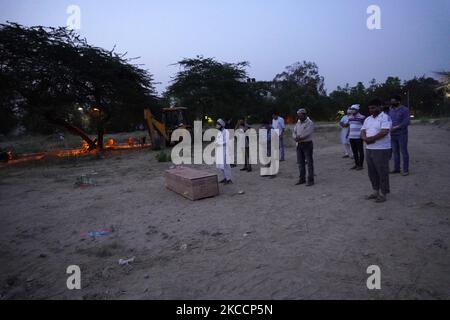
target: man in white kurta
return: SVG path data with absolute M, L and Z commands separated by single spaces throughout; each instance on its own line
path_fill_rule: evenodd
M 224 178 L 220 183 L 227 184 L 231 184 L 232 182 L 231 170 L 229 148 L 228 144 L 230 143 L 230 136 L 228 130 L 225 128 L 226 124 L 224 120 L 220 119 L 217 122 L 216 128 L 219 130 L 216 140 L 216 148 L 215 152 L 216 158 L 216 167 L 222 171 Z
M 342 117 L 339 123 L 342 129 L 341 130 L 341 136 L 340 134 L 341 142 L 344 147 L 344 158 L 349 158 L 349 157 L 353 158 L 353 153 L 351 149 L 349 138 L 349 129 L 350 131 L 349 124 L 349 116 L 351 115 L 351 111 L 352 110 L 348 109 L 347 114 Z

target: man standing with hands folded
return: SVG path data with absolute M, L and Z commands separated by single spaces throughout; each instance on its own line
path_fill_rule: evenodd
M 378 99 L 373 99 L 369 105 L 369 111 L 371 115 L 365 121 L 361 131 L 361 137 L 366 143 L 366 154 L 368 169 L 368 173 L 374 193 L 368 196 L 366 200 L 374 200 L 378 203 L 386 202 L 386 195 L 390 193 L 389 176 L 389 161 L 391 153 L 391 138 L 390 134 L 392 123 L 389 116 L 382 111 L 382 102 Z
M 312 141 L 314 130 L 314 124 L 312 120 L 307 116 L 307 111 L 304 109 L 299 109 L 297 113 L 299 120 L 295 126 L 293 132 L 293 137 L 297 144 L 297 161 L 299 166 L 300 176 L 299 182 L 295 185 L 301 185 L 306 183 L 306 186 L 314 186 L 314 172 L 313 149 L 313 141 Z M 308 168 L 308 182 L 306 182 L 306 164 Z

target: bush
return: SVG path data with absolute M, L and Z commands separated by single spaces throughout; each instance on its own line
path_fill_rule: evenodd
M 156 160 L 157 158 L 158 162 L 164 163 L 165 162 L 170 162 L 171 160 L 171 155 L 164 151 L 159 152 L 156 156 Z

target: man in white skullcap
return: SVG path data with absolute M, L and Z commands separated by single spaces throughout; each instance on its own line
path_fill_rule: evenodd
M 343 115 L 343 116 L 338 124 L 342 127 L 340 136 L 341 142 L 344 147 L 344 158 L 353 158 L 353 153 L 351 149 L 349 138 L 349 133 L 350 129 L 349 122 L 349 116 L 350 118 L 352 112 L 350 108 L 347 110 L 347 114 Z
M 215 149 L 216 157 L 216 167 L 222 171 L 224 178 L 220 183 L 227 184 L 232 184 L 231 167 L 230 162 L 229 151 L 228 153 L 229 133 L 226 127 L 226 122 L 222 119 L 218 119 L 216 124 L 216 128 L 220 131 L 219 132 L 216 139 L 216 151 Z
M 304 108 L 300 108 L 297 113 L 299 119 L 293 130 L 293 137 L 297 144 L 297 160 L 299 168 L 300 173 L 299 182 L 295 185 L 301 185 L 306 183 L 307 186 L 314 186 L 314 172 L 313 149 L 313 142 L 314 124 L 312 120 L 307 116 L 307 112 Z M 308 168 L 308 178 L 306 181 L 306 164 Z

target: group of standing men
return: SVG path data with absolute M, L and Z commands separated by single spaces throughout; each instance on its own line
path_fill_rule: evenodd
M 391 98 L 389 108 L 383 109 L 383 103 L 378 99 L 374 99 L 369 104 L 369 110 L 370 116 L 367 118 L 360 113 L 360 105 L 353 105 L 347 111 L 347 115 L 341 119 L 340 124 L 342 128 L 341 135 L 341 139 L 345 149 L 345 153 L 344 157 L 350 157 L 354 159 L 355 165 L 350 169 L 357 170 L 363 170 L 364 158 L 366 157 L 369 176 L 374 192 L 366 198 L 381 202 L 386 202 L 386 195 L 390 193 L 389 174 L 401 174 L 405 176 L 409 175 L 408 131 L 408 127 L 410 123 L 410 113 L 409 109 L 401 104 L 401 99 L 398 95 Z M 394 157 L 394 169 L 389 173 L 389 161 Z M 403 171 L 401 171 L 401 157 L 403 160 Z M 366 145 L 366 151 L 364 154 L 364 142 Z
M 378 99 L 372 100 L 368 106 L 370 116 L 366 117 L 360 113 L 360 105 L 356 104 L 351 106 L 340 122 L 342 128 L 341 139 L 345 149 L 345 158 L 353 158 L 355 165 L 350 169 L 359 171 L 363 170 L 365 160 L 367 164 L 369 178 L 374 192 L 365 198 L 369 200 L 374 200 L 379 203 L 386 202 L 386 196 L 390 193 L 389 174 L 395 174 L 400 173 L 404 176 L 409 175 L 408 132 L 408 127 L 410 123 L 410 114 L 409 109 L 401 104 L 401 99 L 398 95 L 391 98 L 389 108 L 383 108 L 383 102 Z M 315 181 L 313 151 L 313 136 L 315 128 L 314 123 L 308 116 L 306 109 L 301 108 L 297 112 L 298 120 L 293 129 L 292 137 L 296 143 L 297 159 L 300 175 L 297 185 L 313 186 Z M 277 113 L 273 113 L 272 124 L 267 124 L 268 134 L 268 143 L 270 143 L 271 130 L 276 130 L 280 146 L 280 162 L 285 160 L 284 140 L 285 120 Z M 218 145 L 222 146 L 229 140 L 225 122 L 220 119 L 216 122 L 219 135 L 217 139 Z M 231 166 L 224 160 L 218 167 L 224 172 L 224 178 L 220 183 L 231 184 Z M 249 161 L 249 146 L 246 140 L 245 165 L 242 171 L 251 171 L 251 165 Z M 249 128 L 244 121 L 239 121 L 237 128 L 245 131 Z M 389 161 L 394 157 L 394 169 L 389 172 Z M 401 171 L 401 158 L 403 158 L 403 171 Z M 218 156 L 225 157 L 225 153 Z

